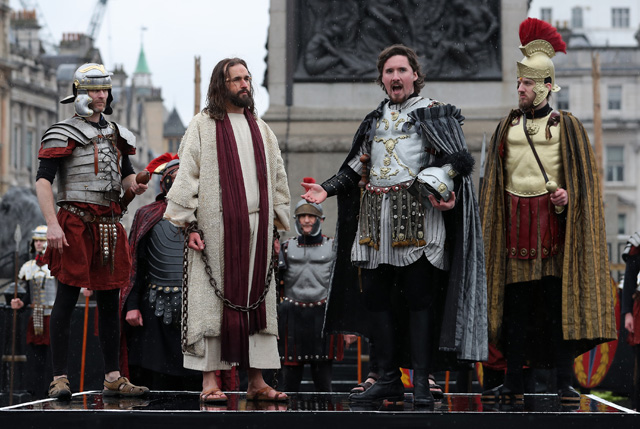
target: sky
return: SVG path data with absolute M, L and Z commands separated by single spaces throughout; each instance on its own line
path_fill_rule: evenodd
M 268 94 L 262 85 L 265 68 L 266 44 L 269 21 L 269 0 L 190 0 L 168 1 L 138 0 L 108 0 L 95 46 L 100 49 L 103 61 L 108 70 L 113 70 L 114 65 L 123 65 L 125 71 L 130 77 L 136 67 L 142 42 L 153 85 L 161 88 L 165 107 L 170 111 L 176 107 L 185 127 L 194 114 L 194 56 L 201 56 L 201 108 L 203 108 L 211 72 L 218 61 L 224 58 L 237 56 L 246 60 L 254 80 L 256 106 L 260 115 L 267 110 L 269 101 Z M 10 0 L 10 7 L 14 10 L 23 9 L 23 2 L 32 6 L 37 3 L 38 18 L 41 25 L 46 24 L 55 42 L 59 44 L 63 33 L 86 33 L 99 0 Z

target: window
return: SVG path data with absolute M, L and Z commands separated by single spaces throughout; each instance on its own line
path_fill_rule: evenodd
M 608 146 L 606 149 L 606 181 L 615 181 L 620 182 L 624 180 L 624 146 Z
M 622 89 L 621 85 L 612 85 L 608 87 L 608 110 L 621 110 L 622 96 Z
M 629 17 L 630 15 L 629 8 L 612 8 L 612 28 L 629 28 L 629 21 L 630 21 Z
M 540 19 L 549 23 L 551 23 L 552 19 L 552 9 L 550 8 L 541 8 L 540 13 Z
M 24 166 L 28 171 L 32 171 L 33 163 L 33 144 L 34 146 L 33 137 L 34 133 L 30 129 L 26 133 L 23 149 L 24 151 L 23 162 Z
M 14 128 L 14 132 L 12 145 L 11 152 L 11 164 L 13 168 L 17 169 L 19 165 L 20 155 L 20 147 L 21 129 L 17 124 Z
M 563 86 L 560 91 L 556 94 L 557 104 L 557 108 L 561 110 L 569 110 L 569 87 L 565 87 Z
M 622 235 L 626 235 L 626 214 L 622 213 L 621 213 L 619 214 L 618 215 L 618 234 Z
M 580 29 L 583 28 L 583 12 L 582 8 L 578 7 L 574 7 L 571 12 L 571 24 L 572 28 L 576 29 Z

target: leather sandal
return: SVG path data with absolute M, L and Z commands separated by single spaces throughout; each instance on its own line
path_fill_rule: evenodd
M 378 377 L 370 376 L 369 375 L 365 381 L 360 383 L 353 387 L 350 391 L 351 394 L 356 393 L 362 393 L 366 391 L 373 386 L 374 383 L 377 382 Z M 369 379 L 373 379 L 374 381 L 373 383 L 367 380 Z
M 117 379 L 111 382 L 104 380 L 104 386 L 103 395 L 106 396 L 129 396 L 127 397 L 143 396 L 149 393 L 149 389 L 144 386 L 137 386 L 133 384 L 125 377 L 122 376 Z
M 247 399 L 251 401 L 261 401 L 280 402 L 284 402 L 288 401 L 288 397 L 285 393 L 277 391 L 270 386 L 265 386 L 252 395 L 247 394 Z M 274 396 L 269 395 L 271 391 L 275 392 Z
M 435 399 L 442 399 L 444 396 L 442 387 L 436 383 L 435 377 L 431 374 L 428 376 L 429 380 L 429 386 L 431 393 Z
M 228 399 L 226 395 L 218 388 L 213 388 L 202 392 L 200 395 L 200 403 L 226 403 Z
M 67 377 L 62 377 L 52 381 L 49 387 L 48 394 L 49 398 L 55 398 L 61 400 L 69 400 L 71 397 L 71 393 L 69 381 Z

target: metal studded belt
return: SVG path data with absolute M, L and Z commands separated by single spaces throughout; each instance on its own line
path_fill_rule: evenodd
M 284 296 L 283 300 L 286 301 L 293 303 L 295 306 L 299 306 L 304 308 L 308 307 L 311 308 L 325 305 L 325 304 L 327 300 L 326 298 L 319 301 L 311 302 L 300 302 Z
M 402 189 L 407 189 L 414 182 L 411 180 L 388 186 L 373 186 L 370 182 L 366 184 L 366 190 L 373 194 L 385 194 L 391 191 L 395 191 L 396 192 Z
M 171 286 L 164 286 L 153 284 L 148 284 L 148 288 L 160 291 L 163 291 L 164 293 L 177 292 L 181 291 L 181 287 Z
M 61 207 L 62 208 L 79 217 L 83 222 L 88 223 L 113 224 L 118 223 L 122 217 L 121 215 L 109 216 L 97 216 L 87 211 L 81 209 L 77 207 L 70 204 L 62 204 Z

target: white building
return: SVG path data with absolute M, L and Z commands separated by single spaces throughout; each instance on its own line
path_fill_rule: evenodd
M 608 1 L 594 0 L 531 0 L 530 5 L 529 16 L 546 21 L 560 29 L 571 29 L 573 35 L 570 46 L 579 45 L 597 47 L 635 47 L 639 44 L 636 39 L 640 21 L 640 2 L 636 0 L 612 0 Z
M 594 97 L 592 73 L 592 55 L 598 53 L 600 60 L 601 74 L 599 87 L 603 137 L 607 234 L 611 261 L 615 264 L 621 262 L 620 254 L 629 235 L 640 229 L 640 216 L 638 204 L 640 200 L 640 175 L 637 171 L 640 166 L 640 50 L 639 46 L 640 0 L 614 0 L 606 2 L 591 0 L 569 0 L 561 2 L 545 0 L 532 0 L 528 16 L 546 20 L 559 28 L 568 44 L 567 55 L 559 54 L 554 58 L 556 69 L 556 82 L 563 89 L 552 98 L 552 106 L 570 111 L 583 122 L 593 140 Z

